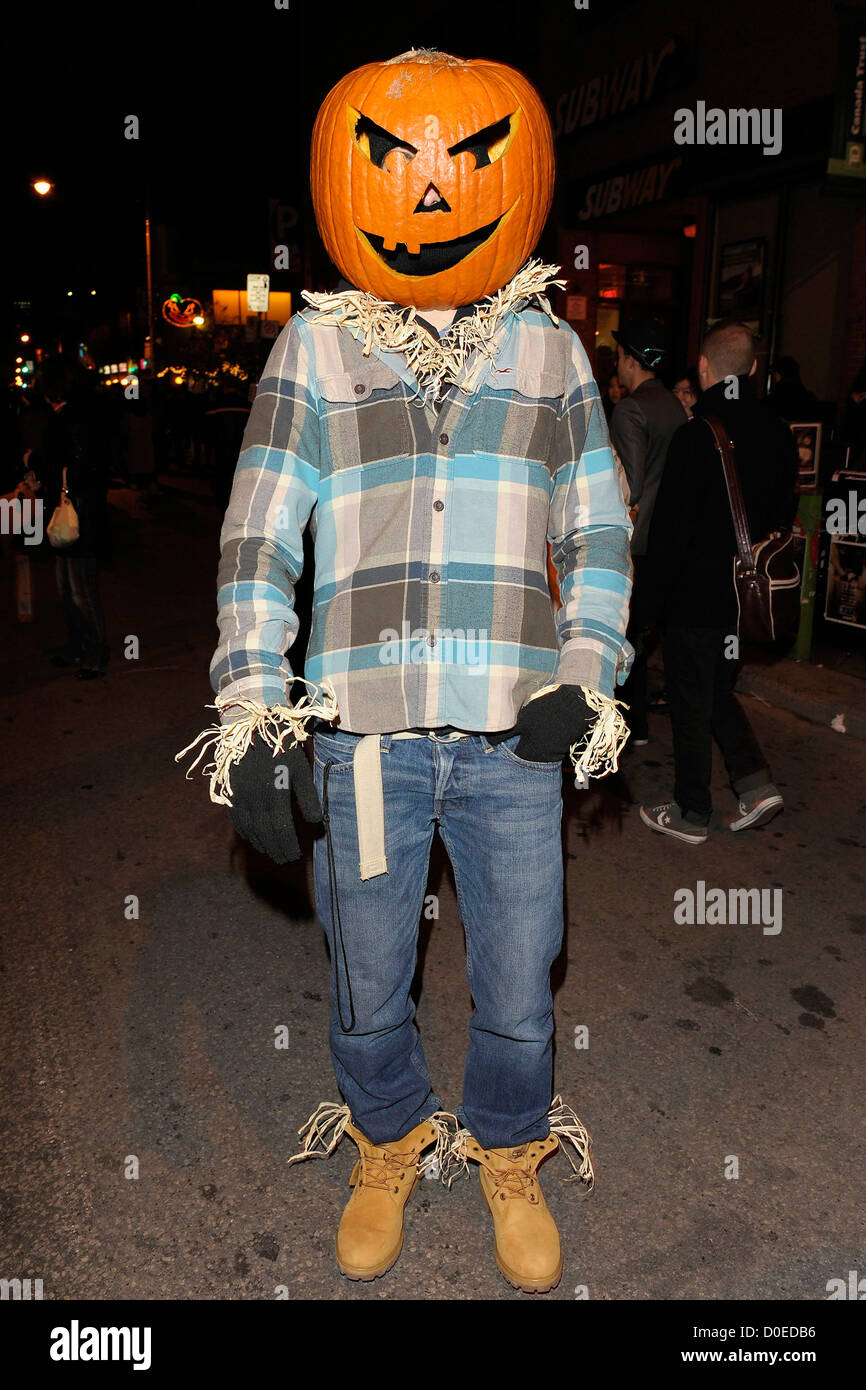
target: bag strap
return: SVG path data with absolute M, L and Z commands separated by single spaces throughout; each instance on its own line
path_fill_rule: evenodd
M 755 568 L 753 550 L 745 507 L 735 461 L 734 448 L 720 420 L 715 416 L 702 417 L 713 432 L 716 448 L 721 458 L 726 484 L 740 563 L 743 571 L 751 571 Z

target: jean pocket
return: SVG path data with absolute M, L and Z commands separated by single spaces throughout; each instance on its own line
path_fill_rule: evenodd
M 498 751 L 509 761 L 523 768 L 538 770 L 550 773 L 561 770 L 562 760 L 551 761 L 543 761 L 529 760 L 518 757 L 514 751 L 522 735 L 516 735 L 495 745 Z
M 332 763 L 332 772 L 351 768 L 353 764 L 354 752 L 360 736 L 339 730 L 314 731 L 312 736 L 314 760 L 322 767 L 328 762 Z

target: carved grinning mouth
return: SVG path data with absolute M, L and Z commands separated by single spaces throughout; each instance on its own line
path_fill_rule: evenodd
M 421 244 L 418 253 L 409 253 L 405 243 L 398 243 L 394 251 L 383 250 L 384 237 L 365 231 L 361 232 L 377 255 L 390 269 L 399 274 L 418 277 L 433 275 L 450 269 L 473 252 L 494 233 L 502 220 L 503 214 L 492 222 L 473 232 L 451 240 Z

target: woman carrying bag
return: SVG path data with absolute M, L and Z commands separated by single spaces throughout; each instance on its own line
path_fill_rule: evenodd
M 45 532 L 56 553 L 56 579 L 68 629 L 67 644 L 52 655 L 52 665 L 77 668 L 76 677 L 81 680 L 95 679 L 105 674 L 109 653 L 98 581 L 99 566 L 107 537 L 106 475 L 104 454 L 90 379 L 83 370 L 53 358 L 43 368 L 40 380 L 41 390 L 52 413 L 39 449 L 31 458 L 31 465 L 40 482 L 46 513 L 50 518 Z

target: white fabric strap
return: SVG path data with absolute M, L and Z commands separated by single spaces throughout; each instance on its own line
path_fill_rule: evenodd
M 360 866 L 360 876 L 362 881 L 387 872 L 387 862 L 384 840 L 384 806 L 379 734 L 363 736 L 356 745 L 353 756 L 353 767 Z
M 381 763 L 381 734 L 370 734 L 360 738 L 353 753 L 353 767 L 360 868 L 360 877 L 363 881 L 388 872 L 385 848 L 384 800 Z M 391 739 L 426 738 L 428 734 L 406 731 L 392 733 Z M 456 732 L 437 740 L 443 742 L 452 742 L 470 735 Z

